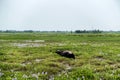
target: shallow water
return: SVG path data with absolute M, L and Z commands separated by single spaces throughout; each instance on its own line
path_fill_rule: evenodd
M 29 43 L 25 42 L 27 43 L 11 43 L 10 42 L 11 46 L 22 47 L 35 47 L 46 46 L 45 44 L 37 43 Z

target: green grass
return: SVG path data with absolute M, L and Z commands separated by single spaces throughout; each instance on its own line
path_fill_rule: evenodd
M 0 80 L 10 80 L 14 79 L 21 80 L 37 80 L 35 79 L 42 80 L 47 80 L 51 79 L 60 80 L 120 80 L 120 34 L 116 34 L 108 33 L 110 34 L 105 33 L 97 34 L 77 34 L 71 33 L 73 34 L 67 33 L 62 34 L 58 33 L 9 33 L 0 33 Z M 73 52 L 75 54 L 76 58 L 75 60 L 59 56 L 54 52 L 58 49 L 63 50 L 69 50 Z

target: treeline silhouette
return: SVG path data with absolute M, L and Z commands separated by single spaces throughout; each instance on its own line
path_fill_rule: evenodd
M 120 33 L 120 31 L 108 31 L 94 30 L 82 30 L 68 31 L 41 31 L 27 30 L 22 31 L 14 30 L 0 30 L 0 33 L 24 33 L 22 32 L 28 33 L 39 32 L 50 33 L 48 32 L 59 33 L 98 33 L 109 32 L 116 33 Z
M 11 33 L 23 32 L 27 32 L 32 33 L 32 32 L 36 32 L 38 31 L 28 30 L 21 31 L 13 30 L 6 30 L 2 31 L 4 30 L 0 30 L 0 32 Z
M 104 31 L 98 30 L 76 30 L 75 33 L 102 33 Z

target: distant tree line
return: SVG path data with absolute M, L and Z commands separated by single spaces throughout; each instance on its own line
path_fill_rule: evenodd
M 11 33 L 18 33 L 16 32 L 20 33 L 24 32 L 27 33 L 40 32 L 46 33 L 50 32 L 57 33 L 61 33 L 72 32 L 70 31 L 40 31 L 28 30 L 19 31 L 15 30 L 3 30 L 5 31 L 1 30 L 0 31 L 0 32 Z
M 12 30 L 3 30 L 5 31 L 0 30 L 0 32 L 10 33 L 23 32 L 28 32 L 31 33 L 35 31 L 32 30 L 26 30 L 22 31 Z
M 102 33 L 104 31 L 98 30 L 76 30 L 75 33 Z
M 27 30 L 20 31 L 14 30 L 0 30 L 0 33 L 3 33 L 1 32 L 6 33 L 24 33 L 22 32 L 29 33 L 37 32 L 50 33 L 48 32 L 57 33 L 100 33 L 107 32 L 116 33 L 120 33 L 120 31 L 108 31 L 94 30 L 82 30 L 68 31 L 41 31 Z

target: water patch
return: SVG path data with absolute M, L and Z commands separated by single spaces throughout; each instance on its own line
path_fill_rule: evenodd
M 5 73 L 0 72 L 0 76 L 1 78 L 4 74 Z
M 54 80 L 54 75 L 51 75 L 49 79 L 47 80 Z
M 66 66 L 66 70 L 71 70 L 73 68 L 68 64 L 64 65 Z
M 22 77 L 27 79 L 28 77 L 25 73 Z
M 78 44 L 80 45 L 88 45 L 88 43 L 84 42 L 80 43 Z
M 42 40 L 23 40 L 17 41 L 17 40 L 12 43 L 11 44 L 10 42 L 11 46 L 22 47 L 34 47 L 47 46 L 44 44 L 42 44 L 46 41 Z
M 32 74 L 31 76 L 35 78 L 37 79 L 35 80 L 38 80 L 39 76 L 38 74 Z
M 22 64 L 21 62 L 21 66 L 25 66 L 33 63 L 29 62 L 23 62 Z
M 22 48 L 23 47 L 35 47 L 46 46 L 45 44 L 35 43 L 11 43 L 11 46 L 14 46 Z
M 91 43 L 93 44 L 89 44 L 93 47 L 96 47 L 107 46 L 103 43 L 99 44 L 95 43 Z
M 19 80 L 16 78 L 12 78 L 12 80 Z
M 117 54 L 118 57 L 120 57 L 120 54 Z
M 0 42 L 3 42 L 7 40 L 5 40 L 0 40 Z
M 23 40 L 23 42 L 32 43 L 38 43 L 45 42 L 45 40 Z
M 16 41 L 29 42 L 37 42 L 35 43 L 41 42 L 45 42 L 45 40 L 0 40 L 0 42 L 11 41 Z
M 50 43 L 51 46 L 56 46 L 54 45 L 59 46 L 64 46 L 68 44 L 62 43 Z
M 42 61 L 44 59 L 35 59 L 35 62 L 38 63 Z

